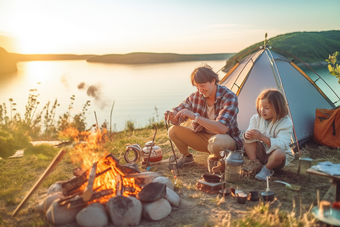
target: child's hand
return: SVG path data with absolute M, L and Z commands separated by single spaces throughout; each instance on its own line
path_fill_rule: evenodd
M 253 140 L 253 136 L 252 135 L 251 130 L 249 130 L 245 132 L 245 138 L 249 140 Z
M 262 135 L 260 131 L 256 129 L 252 129 L 250 130 L 249 131 L 249 132 L 252 138 L 255 139 L 260 139 Z

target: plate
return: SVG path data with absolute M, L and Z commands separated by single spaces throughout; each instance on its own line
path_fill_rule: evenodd
M 320 209 L 316 206 L 312 208 L 312 213 L 315 217 L 317 219 L 325 223 L 332 225 L 340 225 L 340 219 L 339 219 L 334 216 L 335 212 L 332 212 L 333 211 L 331 207 L 331 214 L 331 215 L 327 217 L 321 216 L 319 210 Z

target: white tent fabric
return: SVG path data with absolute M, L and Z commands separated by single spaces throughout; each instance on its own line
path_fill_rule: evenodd
M 295 132 L 291 142 L 298 140 L 300 145 L 302 144 L 313 136 L 313 129 L 315 117 L 315 112 L 316 108 L 322 108 L 331 109 L 335 106 L 321 91 L 318 87 L 295 68 L 292 63 L 282 56 L 274 52 L 267 48 L 260 49 L 256 52 L 246 57 L 239 62 L 237 67 L 230 73 L 230 72 L 221 80 L 220 84 L 225 86 L 237 94 L 239 103 L 238 124 L 241 131 L 245 131 L 247 129 L 251 116 L 256 113 L 256 99 L 262 90 L 271 88 L 275 88 L 281 91 L 284 95 L 287 101 Z

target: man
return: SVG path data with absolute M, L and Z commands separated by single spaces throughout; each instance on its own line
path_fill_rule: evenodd
M 243 145 L 242 141 L 239 136 L 240 132 L 237 124 L 238 102 L 237 95 L 225 87 L 218 84 L 219 80 L 217 75 L 210 66 L 206 65 L 196 68 L 191 75 L 191 84 L 196 87 L 197 91 L 193 93 L 184 101 L 178 106 L 170 111 L 166 111 L 164 114 L 166 121 L 170 121 L 173 125 L 168 132 L 170 138 L 175 144 L 182 155 L 181 161 L 186 165 L 194 162 L 194 157 L 188 152 L 188 146 L 198 151 L 210 153 L 208 160 L 208 166 L 209 172 L 224 172 L 224 161 L 220 161 L 218 166 L 214 166 L 221 158 L 220 151 L 241 149 Z M 180 124 L 190 119 L 190 124 Z

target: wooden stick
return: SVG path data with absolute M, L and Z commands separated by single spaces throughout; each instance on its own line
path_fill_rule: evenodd
M 89 176 L 88 183 L 84 191 L 83 196 L 83 201 L 85 201 L 86 202 L 90 200 L 92 196 L 94 180 L 95 180 L 96 176 L 97 163 L 94 163 L 91 168 Z
M 61 160 L 63 156 L 64 156 L 66 152 L 65 150 L 61 150 L 53 160 L 45 171 L 40 178 L 32 188 L 26 196 L 18 206 L 12 214 L 13 218 L 14 217 L 25 203 L 30 197 L 33 193 L 47 176 L 51 173 Z

